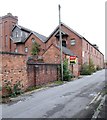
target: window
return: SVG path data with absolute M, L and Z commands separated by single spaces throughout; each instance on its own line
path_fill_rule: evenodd
M 16 31 L 16 39 L 18 36 L 18 31 Z
M 21 30 L 21 38 L 23 36 L 23 32 Z
M 35 41 L 34 37 L 33 39 L 32 37 L 32 43 L 36 42 Z
M 82 57 L 84 57 L 84 51 L 82 51 Z
M 62 46 L 66 47 L 66 41 L 64 40 L 62 40 Z
M 28 47 L 25 47 L 25 51 L 27 54 L 28 50 Z
M 17 47 L 15 50 L 16 54 L 18 51 Z
M 71 45 L 75 45 L 76 43 L 75 39 L 72 39 L 71 41 Z

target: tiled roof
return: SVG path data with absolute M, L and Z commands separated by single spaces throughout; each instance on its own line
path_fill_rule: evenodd
M 74 56 L 76 55 L 69 49 L 63 46 L 62 45 L 62 52 L 67 55 Z M 59 46 L 55 46 L 60 49 L 61 49 L 61 47 Z
M 74 30 L 65 24 L 64 23 L 60 23 L 67 28 L 79 37 L 82 38 L 84 37 L 78 33 Z
M 33 31 L 29 29 L 19 25 L 17 25 L 20 29 L 28 32 L 29 32 Z
M 21 41 L 20 42 L 24 43 L 31 34 L 33 34 L 39 38 L 42 42 L 45 42 L 47 39 L 47 37 L 36 32 L 31 30 L 19 25 L 16 25 L 13 29 L 16 27 L 18 27 L 20 30 L 29 32 L 29 36 L 27 37 L 25 37 L 27 38 Z
M 47 37 L 36 32 L 34 32 L 32 33 L 38 37 L 38 38 L 44 42 L 46 42 L 47 38 Z
M 82 39 L 84 37 L 82 36 L 78 33 L 72 29 L 68 26 L 63 23 L 60 24 L 64 26 L 67 28 L 72 32 Z M 46 42 L 50 39 L 52 35 L 56 33 L 58 30 L 59 32 L 59 24 L 54 30 L 49 36 L 50 37 L 48 37 Z M 63 32 L 62 29 L 61 31 Z M 66 34 L 68 34 L 67 32 Z

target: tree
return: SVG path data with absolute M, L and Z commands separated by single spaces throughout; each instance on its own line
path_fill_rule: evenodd
M 40 51 L 40 45 L 36 42 L 35 42 L 32 47 L 31 54 L 34 55 L 38 55 L 38 54 Z
M 67 59 L 65 59 L 63 65 L 63 80 L 68 81 L 71 79 L 70 69 L 69 71 L 68 67 L 68 63 Z

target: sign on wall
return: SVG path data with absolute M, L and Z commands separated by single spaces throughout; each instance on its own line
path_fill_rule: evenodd
M 70 64 L 76 64 L 76 58 L 77 60 L 76 56 L 70 56 Z

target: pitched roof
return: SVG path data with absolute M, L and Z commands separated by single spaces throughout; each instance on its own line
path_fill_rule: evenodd
M 42 42 L 46 42 L 47 38 L 47 37 L 36 32 L 33 32 L 33 34 L 37 36 Z
M 64 35 L 68 36 L 68 33 L 65 33 L 62 29 L 61 31 L 62 37 Z M 55 32 L 55 36 L 57 36 L 58 37 L 60 33 L 58 32 L 60 32 L 59 29 Z
M 79 37 L 82 38 L 84 37 L 78 33 L 74 30 L 65 24 L 64 23 L 60 23 L 67 28 Z
M 71 56 L 78 56 L 76 55 L 69 49 L 63 46 L 62 45 L 62 50 L 63 54 Z M 52 43 L 43 54 L 52 46 L 53 46 L 59 50 L 60 52 L 60 46 L 56 45 Z
M 63 46 L 62 47 L 62 52 L 67 55 L 72 56 L 76 56 L 71 50 Z M 59 46 L 55 46 L 59 49 L 61 49 L 61 47 Z
M 27 38 L 21 41 L 20 42 L 23 43 L 28 39 L 31 34 L 33 34 L 37 37 L 43 42 L 45 42 L 47 39 L 47 37 L 36 32 L 26 28 L 22 26 L 16 24 L 15 26 L 12 31 L 16 28 L 15 27 L 18 27 L 20 30 L 25 31 L 29 33 L 28 37 L 25 37 Z M 16 41 L 16 43 L 17 43 L 17 42 Z M 19 42 L 18 42 L 18 43 L 19 43 Z
M 78 36 L 78 37 L 83 38 L 83 36 L 82 36 L 78 33 L 72 29 L 68 26 L 63 23 L 60 24 L 64 26 L 67 28 L 72 32 Z M 46 42 L 50 39 L 52 35 L 56 33 L 58 30 L 59 32 L 59 24 L 55 29 L 49 36 L 50 37 L 48 37 Z M 63 29 L 62 32 L 64 32 Z M 67 34 L 67 33 L 66 32 L 66 34 Z
M 103 55 L 103 53 L 101 53 L 99 49 L 98 49 L 94 46 L 87 40 L 86 39 L 86 38 L 81 35 L 74 30 L 70 28 L 70 27 L 65 24 L 61 22 L 61 25 L 65 26 L 67 28 L 76 35 L 80 38 L 82 39 L 80 40 L 85 40 L 86 41 L 98 51 Z M 53 34 L 57 33 L 57 32 L 59 29 L 59 24 L 55 29 L 49 36 L 46 41 L 46 42 L 51 38 Z M 63 30 L 62 31 L 63 33 Z M 67 33 L 66 32 L 66 34 L 67 34 Z

